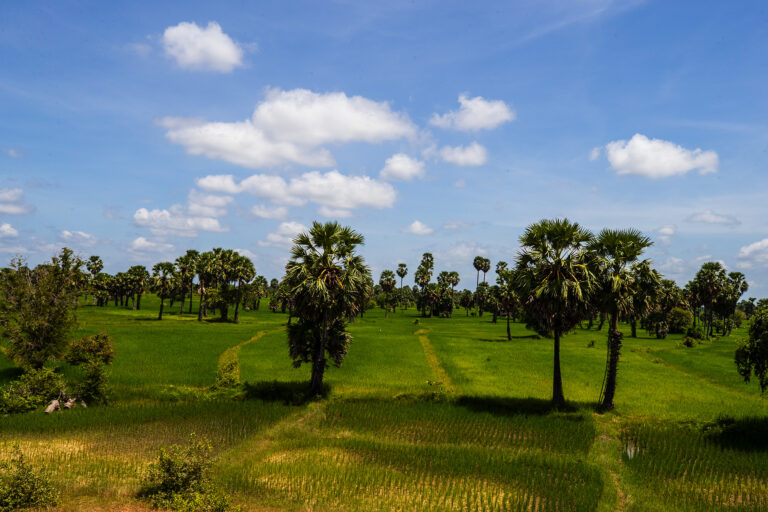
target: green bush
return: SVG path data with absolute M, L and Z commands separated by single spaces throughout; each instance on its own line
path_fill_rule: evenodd
M 83 376 L 77 387 L 77 397 L 83 400 L 89 404 L 94 403 L 102 404 L 107 402 L 107 395 L 108 389 L 105 369 L 103 365 L 96 361 L 89 361 L 82 364 Z
M 16 448 L 14 454 L 9 461 L 0 463 L 0 512 L 8 512 L 30 507 L 48 507 L 58 503 L 58 492 L 44 473 L 37 472 L 27 464 L 22 453 Z
M 111 364 L 115 354 L 114 343 L 112 338 L 106 332 L 102 332 L 95 335 L 89 336 L 84 336 L 77 340 L 71 342 L 67 353 L 66 360 L 72 365 L 76 365 L 86 363 L 90 361 L 98 362 L 102 364 Z
M 696 340 L 701 340 L 705 339 L 705 334 L 703 328 L 696 326 L 698 327 L 690 327 L 686 332 L 686 337 L 692 338 Z
M 677 307 L 671 310 L 668 315 L 668 324 L 670 333 L 680 334 L 685 332 L 691 325 L 693 318 L 693 314 L 688 310 Z
M 210 443 L 204 439 L 197 439 L 193 433 L 187 446 L 175 445 L 160 449 L 157 461 L 150 465 L 145 480 L 141 495 L 147 498 L 158 508 L 166 508 L 178 512 L 225 512 L 235 510 L 229 503 L 226 495 L 213 489 L 209 479 L 209 473 L 212 462 L 211 457 L 212 449 Z
M 687 336 L 681 340 L 680 345 L 680 346 L 688 348 L 691 348 L 699 344 L 701 340 L 693 338 L 689 336 Z
M 23 374 L 17 380 L 13 381 L 4 389 L 0 390 L 0 414 L 6 414 L 27 412 L 35 409 L 49 401 L 59 397 L 64 390 L 62 378 L 50 368 L 42 368 L 37 370 L 30 369 Z

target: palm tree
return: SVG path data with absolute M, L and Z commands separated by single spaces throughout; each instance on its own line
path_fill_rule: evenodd
M 512 313 L 519 302 L 516 286 L 515 271 L 508 269 L 506 262 L 500 261 L 496 267 L 498 291 L 498 297 L 499 307 L 506 317 L 506 330 L 508 342 L 511 338 L 511 334 L 510 321 Z
M 395 289 L 396 283 L 395 274 L 390 270 L 384 270 L 380 276 L 379 284 L 382 288 L 386 295 L 385 319 L 388 318 L 388 312 L 392 301 L 391 298 L 391 292 Z
M 322 223 L 314 222 L 309 232 L 299 234 L 294 240 L 290 260 L 286 266 L 285 282 L 289 288 L 298 315 L 298 321 L 288 327 L 290 351 L 295 365 L 311 361 L 312 367 L 310 390 L 313 395 L 321 394 L 324 371 L 327 365 L 326 351 L 336 365 L 341 364 L 351 338 L 346 329 L 346 321 L 358 312 L 361 296 L 365 295 L 370 272 L 362 257 L 355 253 L 356 248 L 364 243 L 364 237 L 350 228 L 341 226 L 335 222 Z
M 603 412 L 614 408 L 613 400 L 615 393 L 618 364 L 623 335 L 618 328 L 619 316 L 627 316 L 632 310 L 636 282 L 632 266 L 638 259 L 644 250 L 652 244 L 651 240 L 636 229 L 616 230 L 604 228 L 592 242 L 589 248 L 596 257 L 595 266 L 598 283 L 595 295 L 596 300 L 600 305 L 600 310 L 607 314 L 610 321 L 607 346 L 607 360 L 605 376 L 601 394 L 601 403 L 599 407 Z
M 405 263 L 399 263 L 396 272 L 399 277 L 401 281 L 401 289 L 403 285 L 403 279 L 408 273 L 408 269 Z
M 150 283 L 150 275 L 146 267 L 140 265 L 136 265 L 129 268 L 127 272 L 124 275 L 124 282 L 125 288 L 122 293 L 126 295 L 126 302 L 125 306 L 127 307 L 127 295 L 130 294 L 132 299 L 135 295 L 135 309 L 140 310 L 141 297 L 145 289 Z
M 426 293 L 427 287 L 431 279 L 434 266 L 434 259 L 432 253 L 424 253 L 420 264 L 414 276 L 415 282 L 420 288 L 420 299 L 422 303 L 422 316 L 426 318 L 427 299 L 427 295 Z
M 237 282 L 236 303 L 235 308 L 234 321 L 235 325 L 239 323 L 239 307 L 242 300 L 243 286 L 255 278 L 255 269 L 252 261 L 248 258 L 239 254 L 235 254 L 232 267 L 232 274 Z
M 552 334 L 554 338 L 553 405 L 559 408 L 565 404 L 560 365 L 560 337 L 574 327 L 584 317 L 588 307 L 588 299 L 594 278 L 590 269 L 586 246 L 593 238 L 592 234 L 577 223 L 562 219 L 542 220 L 529 226 L 520 238 L 521 249 L 516 262 L 516 279 L 522 305 L 539 332 Z
M 473 265 L 477 272 L 476 287 L 479 286 L 479 276 L 481 269 L 482 271 L 484 260 L 486 259 L 479 255 L 475 257 L 473 261 Z
M 196 262 L 196 270 L 198 277 L 198 292 L 200 296 L 198 315 L 198 321 L 201 321 L 206 314 L 205 307 L 205 297 L 208 286 L 212 286 L 215 275 L 214 264 L 214 256 L 212 252 L 205 252 L 200 254 Z
M 169 262 L 161 262 L 154 265 L 152 270 L 153 284 L 153 290 L 157 293 L 161 300 L 158 320 L 162 320 L 164 305 L 164 300 L 170 293 L 173 288 L 173 280 L 175 272 L 175 267 L 173 263 Z
M 488 258 L 483 258 L 482 263 L 481 269 L 483 273 L 484 277 L 484 283 L 486 280 L 486 273 L 490 270 L 491 266 L 491 262 Z

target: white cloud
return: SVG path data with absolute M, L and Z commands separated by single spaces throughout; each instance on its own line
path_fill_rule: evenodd
M 6 152 L 9 157 L 14 158 L 20 158 L 24 156 L 23 153 L 13 148 L 9 148 Z
M 423 178 L 425 173 L 424 170 L 424 162 L 414 159 L 403 153 L 397 153 L 386 160 L 384 168 L 381 171 L 379 176 L 384 179 L 409 181 L 415 178 Z
M 728 225 L 732 226 L 740 224 L 739 220 L 733 216 L 718 214 L 711 210 L 707 210 L 700 213 L 695 213 L 686 219 L 690 222 L 704 223 L 711 224 Z
M 462 131 L 476 131 L 495 128 L 501 124 L 515 119 L 515 112 L 504 102 L 500 100 L 487 100 L 480 96 L 469 98 L 464 93 L 459 96 L 460 109 L 442 115 L 434 114 L 430 120 L 430 124 L 443 128 L 450 128 Z
M 179 67 L 194 70 L 222 72 L 227 73 L 242 65 L 243 50 L 226 34 L 222 30 L 219 24 L 215 22 L 209 22 L 206 28 L 200 27 L 196 23 L 182 22 L 175 26 L 168 27 L 163 34 L 163 44 L 166 54 L 174 59 Z
M 334 165 L 333 155 L 322 145 L 355 142 L 375 143 L 415 136 L 416 129 L 406 115 L 393 112 L 387 102 L 378 102 L 359 96 L 350 97 L 343 93 L 317 93 L 304 89 L 287 90 L 269 89 L 265 100 L 257 106 L 251 118 L 240 122 L 207 122 L 198 119 L 180 118 L 166 118 L 159 121 L 167 129 L 166 137 L 173 142 L 183 145 L 188 153 L 223 160 L 249 168 L 273 167 L 286 164 L 328 167 Z
M 664 262 L 659 265 L 659 269 L 665 274 L 680 275 L 685 271 L 685 261 L 681 258 L 670 256 Z
M 763 263 L 768 262 L 768 238 L 766 238 L 745 246 L 741 247 L 738 254 L 738 258 L 745 260 L 742 264 L 746 264 L 747 267 L 754 263 Z
M 396 190 L 388 183 L 373 179 L 367 176 L 348 176 L 335 170 L 324 173 L 315 170 L 287 180 L 279 176 L 260 174 L 255 174 L 243 180 L 238 185 L 230 175 L 209 176 L 197 181 L 198 185 L 208 190 L 223 190 L 244 192 L 279 205 L 291 205 L 300 206 L 310 202 L 325 208 L 323 215 L 333 211 L 333 217 L 339 217 L 340 210 L 350 210 L 367 207 L 380 209 L 392 207 L 396 198 Z
M 96 237 L 82 231 L 76 231 L 64 230 L 59 233 L 59 238 L 62 242 L 79 246 L 89 247 L 94 245 L 97 241 Z
M 629 141 L 621 140 L 610 142 L 605 147 L 607 157 L 612 168 L 620 175 L 628 174 L 642 176 L 650 178 L 663 178 L 675 175 L 681 175 L 696 169 L 701 174 L 714 173 L 718 171 L 719 160 L 717 153 L 713 151 L 704 151 L 700 149 L 689 150 L 671 142 L 658 139 L 649 139 L 641 134 L 635 134 Z
M 239 249 L 234 249 L 235 252 L 239 253 L 239 254 L 248 258 L 253 261 L 257 260 L 258 258 L 257 254 L 247 249 L 237 248 Z
M 484 248 L 480 247 L 477 243 L 473 242 L 468 243 L 463 242 L 453 246 L 446 251 L 439 253 L 440 258 L 449 263 L 464 263 L 468 264 L 472 262 L 473 258 L 478 255 L 485 256 L 489 252 Z
M 188 197 L 187 210 L 188 215 L 196 217 L 220 217 L 227 214 L 226 206 L 232 202 L 233 198 L 229 196 L 223 196 L 202 194 L 192 189 Z
M 669 224 L 661 227 L 657 230 L 659 238 L 662 242 L 666 244 L 670 243 L 672 238 L 676 233 L 676 225 Z
M 235 183 L 233 175 L 209 175 L 202 178 L 195 179 L 197 186 L 204 190 L 211 192 L 231 194 L 235 194 L 241 191 L 239 186 Z
M 134 214 L 133 218 L 135 225 L 148 228 L 154 235 L 165 236 L 196 237 L 198 231 L 217 232 L 227 232 L 228 228 L 222 226 L 217 218 L 227 214 L 227 207 L 234 199 L 229 196 L 214 195 L 201 193 L 193 189 L 189 193 L 186 206 L 176 204 L 167 209 L 154 209 L 140 208 Z
M 456 230 L 465 228 L 470 227 L 473 223 L 462 221 L 454 221 L 448 220 L 443 225 L 443 229 L 448 230 Z
M 18 236 L 18 231 L 14 228 L 8 223 L 2 223 L 0 226 L 0 238 L 13 238 Z
M 18 215 L 31 213 L 35 210 L 34 206 L 28 204 L 24 202 L 24 194 L 22 189 L 18 188 L 4 188 L 0 190 L 0 213 L 7 214 Z
M 297 222 L 290 221 L 288 222 L 282 222 L 278 227 L 276 231 L 268 234 L 265 241 L 259 241 L 259 245 L 264 246 L 271 246 L 284 247 L 291 246 L 295 237 L 301 232 L 309 231 L 307 227 Z
M 596 147 L 591 150 L 589 157 L 590 161 L 593 161 L 598 159 L 601 153 L 602 148 L 600 147 Z
M 439 150 L 439 154 L 444 161 L 461 166 L 476 166 L 483 165 L 487 160 L 487 152 L 485 148 L 476 142 L 472 142 L 469 146 L 445 146 Z
M 402 230 L 405 231 L 403 232 L 415 235 L 427 235 L 433 233 L 434 229 L 423 223 L 417 220 L 416 220 L 411 224 Z
M 133 251 L 142 252 L 166 252 L 171 251 L 174 247 L 172 244 L 159 241 L 151 241 L 141 236 L 134 239 L 130 246 Z
M 139 226 L 148 228 L 154 235 L 169 235 L 185 237 L 195 237 L 199 231 L 218 232 L 226 232 L 227 228 L 222 227 L 217 218 L 207 217 L 198 217 L 190 216 L 180 205 L 175 205 L 168 209 L 151 209 L 141 208 L 136 211 L 133 218 L 135 223 Z
M 463 178 L 461 178 L 454 183 L 454 187 L 458 188 L 462 188 L 466 187 L 466 180 Z
M 282 220 L 286 218 L 288 214 L 288 209 L 282 206 L 278 207 L 274 206 L 270 207 L 263 205 L 259 204 L 255 205 L 251 208 L 251 213 L 259 218 L 270 219 Z
M 323 206 L 318 209 L 318 213 L 323 216 L 327 218 L 346 218 L 352 216 L 352 212 L 348 210 L 341 208 L 332 208 L 325 206 Z

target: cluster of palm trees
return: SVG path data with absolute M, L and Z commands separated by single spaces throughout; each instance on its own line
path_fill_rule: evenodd
M 91 256 L 85 265 L 90 274 L 84 287 L 86 295 L 90 294 L 97 305 L 104 306 L 112 299 L 116 305 L 140 309 L 142 294 L 153 291 L 160 299 L 158 319 L 162 320 L 166 300 L 170 300 L 170 308 L 176 301 L 180 302 L 179 314 L 183 314 L 188 299 L 188 314 L 192 313 L 194 295 L 198 295 L 198 321 L 217 311 L 222 321 L 228 321 L 230 308 L 234 306 L 234 323 L 239 323 L 240 306 L 249 305 L 257 310 L 261 300 L 270 290 L 265 277 L 256 275 L 254 266 L 250 259 L 231 249 L 214 248 L 210 251 L 200 253 L 194 250 L 189 250 L 173 262 L 166 261 L 156 263 L 149 272 L 145 266 L 136 265 L 114 275 L 102 272 L 103 265 L 99 256 Z

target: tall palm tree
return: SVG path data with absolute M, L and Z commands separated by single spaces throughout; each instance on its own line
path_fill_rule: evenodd
M 619 317 L 628 315 L 632 311 L 636 280 L 632 267 L 646 248 L 652 245 L 652 240 L 635 229 L 616 230 L 610 229 L 603 229 L 588 247 L 596 257 L 595 266 L 598 284 L 595 295 L 596 300 L 600 305 L 600 309 L 608 315 L 610 324 L 608 333 L 606 370 L 601 395 L 600 409 L 606 411 L 614 408 L 613 398 L 615 394 L 618 364 L 623 335 L 618 328 Z
M 510 324 L 511 316 L 515 308 L 519 304 L 519 299 L 516 286 L 517 284 L 514 270 L 509 269 L 506 262 L 500 260 L 496 267 L 499 305 L 501 310 L 506 315 L 506 332 L 508 341 L 511 340 L 511 329 Z
M 234 319 L 235 324 L 239 324 L 239 307 L 242 300 L 243 287 L 253 280 L 256 274 L 254 266 L 251 259 L 236 253 L 232 261 L 232 274 L 237 283 L 236 300 Z
M 401 289 L 403 285 L 403 281 L 404 277 L 408 274 L 408 269 L 405 263 L 399 263 L 396 272 L 401 282 L 401 288 L 400 286 Z
M 479 285 L 479 275 L 483 267 L 484 262 L 485 258 L 483 258 L 483 257 L 479 255 L 475 257 L 473 261 L 473 265 L 477 272 L 476 285 L 476 290 Z
M 351 338 L 346 329 L 346 321 L 355 315 L 359 308 L 361 296 L 367 293 L 367 281 L 370 277 L 370 271 L 361 256 L 356 253 L 356 248 L 364 243 L 364 237 L 349 227 L 343 227 L 335 222 L 322 223 L 314 222 L 309 232 L 300 234 L 294 239 L 284 281 L 289 288 L 299 320 L 288 328 L 290 351 L 296 365 L 311 361 L 312 367 L 310 390 L 313 395 L 321 394 L 324 371 L 327 365 L 326 352 L 337 365 L 341 364 Z
M 198 321 L 201 321 L 206 314 L 205 298 L 207 290 L 209 286 L 214 286 L 215 270 L 214 256 L 212 252 L 205 252 L 200 254 L 196 261 L 196 270 L 198 278 L 198 292 L 200 296 L 198 314 Z
M 486 279 L 486 275 L 488 271 L 489 271 L 491 267 L 491 263 L 490 259 L 486 258 L 483 258 L 482 263 L 481 269 L 483 273 L 484 279 L 483 279 L 485 283 Z
M 175 272 L 175 267 L 173 263 L 169 262 L 161 262 L 154 265 L 152 270 L 153 284 L 153 290 L 157 293 L 161 300 L 158 318 L 158 320 L 162 320 L 164 305 L 164 299 L 169 296 L 174 285 L 173 280 Z
M 386 295 L 385 319 L 388 318 L 388 313 L 391 303 L 392 303 L 391 296 L 392 291 L 395 289 L 396 283 L 395 274 L 390 270 L 385 270 L 380 274 L 379 284 L 382 288 Z
M 588 308 L 588 300 L 594 278 L 590 268 L 586 245 L 593 239 L 593 235 L 577 223 L 565 219 L 545 220 L 529 225 L 520 238 L 521 250 L 517 257 L 515 277 L 522 305 L 539 332 L 552 334 L 554 339 L 553 405 L 559 407 L 565 404 L 560 364 L 560 337 L 571 330 L 585 315 Z

